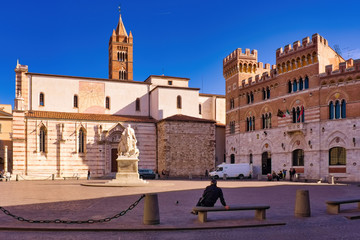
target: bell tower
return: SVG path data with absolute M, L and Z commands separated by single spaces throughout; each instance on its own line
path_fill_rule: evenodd
M 120 13 L 118 24 L 116 30 L 114 29 L 109 41 L 109 79 L 129 80 L 132 81 L 133 79 L 133 37 L 131 31 L 128 36 Z

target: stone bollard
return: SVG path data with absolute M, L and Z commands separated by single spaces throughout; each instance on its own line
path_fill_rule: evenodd
M 16 174 L 16 181 L 19 181 L 18 174 Z
M 56 179 L 55 178 L 55 174 L 52 174 L 52 180 Z
M 153 225 L 160 224 L 160 219 L 158 201 L 158 195 L 155 193 L 150 193 L 145 195 L 144 211 L 143 222 L 146 225 Z
M 295 216 L 298 217 L 310 217 L 311 213 L 310 208 L 309 191 L 307 190 L 297 190 L 296 193 L 295 212 Z

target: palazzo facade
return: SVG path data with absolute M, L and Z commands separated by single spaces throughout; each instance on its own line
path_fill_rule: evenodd
M 346 60 L 330 47 L 327 40 L 318 34 L 311 36 L 276 50 L 276 65 L 264 64 L 257 61 L 257 51 L 236 49 L 223 60 L 223 72 L 226 84 L 226 162 L 231 163 L 245 162 L 254 164 L 254 174 L 260 178 L 273 171 L 278 172 L 283 169 L 295 168 L 296 172 L 306 179 L 325 179 L 332 175 L 346 181 L 360 181 L 360 59 L 356 60 L 350 59 Z

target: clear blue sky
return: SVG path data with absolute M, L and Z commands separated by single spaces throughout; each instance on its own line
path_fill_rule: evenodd
M 16 60 L 19 59 L 21 64 L 28 65 L 30 72 L 102 78 L 108 78 L 108 41 L 118 21 L 118 5 L 121 4 L 123 20 L 127 31 L 132 31 L 134 38 L 134 80 L 143 81 L 150 75 L 165 75 L 191 78 L 189 86 L 202 88 L 201 92 L 205 93 L 224 94 L 225 85 L 222 73 L 222 59 L 237 48 L 258 49 L 259 61 L 275 64 L 275 50 L 317 32 L 328 40 L 330 46 L 339 45 L 345 58 L 351 57 L 355 59 L 360 58 L 360 22 L 359 17 L 360 1 L 329 1 L 251 1 L 171 0 L 154 0 L 150 1 L 130 0 L 63 0 L 59 1 L 41 0 L 24 0 L 10 1 L 0 0 L 0 104 L 13 104 L 15 93 L 15 72 Z

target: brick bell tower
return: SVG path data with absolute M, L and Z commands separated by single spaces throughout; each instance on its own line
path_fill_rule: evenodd
M 110 36 L 109 45 L 109 79 L 129 80 L 132 81 L 133 79 L 133 37 L 131 31 L 128 36 L 120 13 L 118 25 L 115 31 L 114 29 L 111 38 Z

